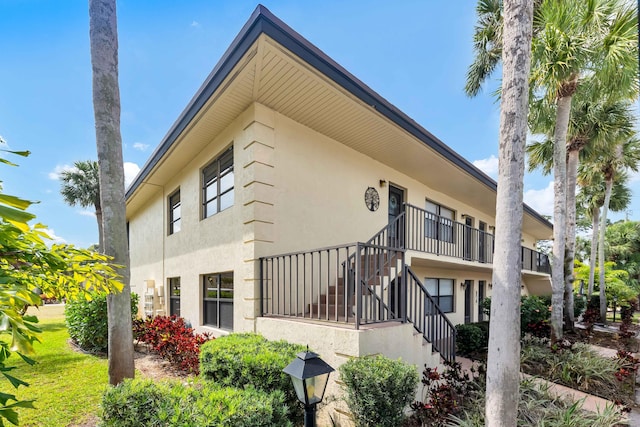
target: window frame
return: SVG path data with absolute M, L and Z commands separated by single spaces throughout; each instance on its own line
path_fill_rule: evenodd
M 175 234 L 181 230 L 181 201 L 180 188 L 179 188 L 169 195 L 167 199 L 168 207 L 168 235 Z M 177 218 L 174 217 L 176 209 L 178 209 L 179 215 Z M 177 203 L 173 200 L 177 195 Z M 175 228 L 177 223 L 177 229 Z
M 201 276 L 202 290 L 202 325 L 224 330 L 233 331 L 234 323 L 234 303 L 235 287 L 233 270 L 225 272 L 204 274 Z M 216 281 L 215 291 L 218 295 L 211 297 L 208 296 L 208 290 L 209 277 Z M 231 317 L 223 319 L 222 310 L 223 305 L 231 306 Z M 214 322 L 209 322 L 210 318 L 214 316 L 214 313 L 209 314 L 207 310 L 215 308 L 215 318 Z M 230 280 L 231 288 L 223 287 L 225 277 Z M 222 297 L 222 293 L 231 293 L 230 297 Z
M 448 243 L 454 243 L 456 231 L 455 227 L 456 221 L 456 211 L 429 199 L 425 199 L 425 237 Z M 451 213 L 451 218 L 449 218 L 442 216 L 442 211 L 444 210 Z M 427 209 L 427 204 L 432 204 L 435 208 L 436 212 L 433 212 Z
M 235 174 L 233 146 L 232 144 L 213 160 L 203 167 L 200 174 L 201 178 L 201 219 L 209 218 L 234 205 L 235 199 Z M 231 174 L 231 186 L 222 188 L 224 179 Z M 222 199 L 231 193 L 231 203 L 227 206 L 223 206 Z M 214 209 L 210 213 L 208 210 L 209 205 L 215 201 Z M 215 189 L 210 188 L 215 184 Z M 211 194 L 207 191 L 211 189 Z
M 179 317 L 181 316 L 180 305 L 181 285 L 181 281 L 179 276 L 177 277 L 173 277 L 167 278 L 169 299 L 169 316 L 175 315 Z M 174 291 L 176 287 L 178 292 L 176 295 Z M 177 310 L 173 310 L 177 307 Z
M 437 304 L 440 309 L 443 313 L 455 313 L 455 279 L 451 278 L 445 278 L 425 277 L 424 282 L 425 289 L 429 290 L 428 280 L 435 280 L 436 282 L 437 294 L 433 294 L 429 292 L 432 298 Z M 441 294 L 441 281 L 450 281 L 451 285 L 451 294 Z M 448 311 L 443 309 L 441 301 L 445 299 L 450 299 L 450 304 L 451 310 Z

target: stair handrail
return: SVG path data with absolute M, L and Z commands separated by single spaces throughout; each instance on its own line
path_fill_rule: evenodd
M 422 282 L 415 274 L 408 265 L 405 265 L 406 291 L 407 295 L 406 308 L 406 312 L 407 321 L 411 322 L 416 330 L 423 335 L 424 339 L 431 343 L 434 350 L 440 353 L 443 358 L 448 361 L 455 361 L 456 331 L 455 327 L 430 294 Z M 434 309 L 428 313 L 425 307 L 415 313 L 411 310 L 420 304 L 416 296 L 412 299 L 412 290 L 415 290 L 423 302 L 426 299 L 429 303 L 429 308 Z M 426 316 L 434 316 L 428 326 Z M 413 284 L 413 289 L 409 289 L 409 284 Z M 422 319 L 417 318 L 421 315 Z

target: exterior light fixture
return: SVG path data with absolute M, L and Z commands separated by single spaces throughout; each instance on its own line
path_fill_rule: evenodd
M 298 353 L 296 358 L 288 366 L 283 369 L 283 372 L 291 376 L 294 388 L 299 401 L 304 404 L 305 410 L 304 427 L 316 427 L 316 404 L 322 401 L 330 373 L 335 370 L 320 358 L 318 354 L 310 352 L 307 347 L 307 351 Z

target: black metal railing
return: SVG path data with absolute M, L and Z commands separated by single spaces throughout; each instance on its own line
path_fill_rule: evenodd
M 407 321 L 413 323 L 415 329 L 423 335 L 424 339 L 431 343 L 434 351 L 439 352 L 442 357 L 448 361 L 455 361 L 456 332 L 455 328 L 422 283 L 408 266 L 405 266 L 405 272 L 402 276 L 406 282 L 407 305 Z
M 261 258 L 260 267 L 261 273 L 261 316 L 281 316 L 341 323 L 354 323 L 357 329 L 361 324 L 368 324 L 392 321 L 402 321 L 404 317 L 404 293 L 396 280 L 404 266 L 404 253 L 394 247 L 360 243 L 354 243 L 345 245 Z
M 521 252 L 522 270 L 528 270 L 543 273 L 551 274 L 551 267 L 549 261 L 549 259 L 547 255 L 534 250 L 528 248 L 522 247 Z
M 492 263 L 494 239 L 492 234 L 432 213 L 412 205 L 405 204 L 406 226 L 405 235 L 406 249 L 453 257 L 470 261 L 485 263 Z
M 403 243 L 406 249 L 457 258 L 462 260 L 489 264 L 493 263 L 494 241 L 493 234 L 427 211 L 409 204 L 405 204 L 403 223 L 398 226 L 405 226 Z M 545 273 L 550 273 L 550 266 L 548 256 L 529 248 L 521 247 L 522 269 Z

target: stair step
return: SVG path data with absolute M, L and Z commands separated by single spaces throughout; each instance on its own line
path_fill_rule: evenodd
M 340 283 L 341 280 L 343 280 L 342 278 L 338 278 L 338 285 L 330 285 L 328 288 L 328 294 L 331 295 L 335 295 L 337 290 L 337 295 L 344 295 L 345 291 L 344 283 Z
M 327 305 L 326 303 L 322 303 L 318 304 L 316 303 L 311 306 L 309 310 L 312 315 L 316 315 L 319 313 L 322 317 L 322 315 L 326 315 L 328 308 L 328 313 L 330 317 L 335 315 L 336 311 L 336 304 L 331 304 Z M 345 311 L 345 306 L 342 304 L 337 304 L 337 311 L 338 315 L 344 315 Z

